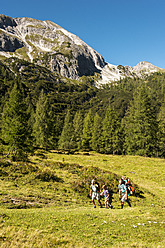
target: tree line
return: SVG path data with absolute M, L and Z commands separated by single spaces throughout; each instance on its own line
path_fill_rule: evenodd
M 160 84 L 158 97 L 156 92 L 147 83 L 134 83 L 135 87 L 131 89 L 133 79 L 129 81 L 124 80 L 116 85 L 112 85 L 101 90 L 94 90 L 91 86 L 86 90 L 91 98 L 86 109 L 78 108 L 76 104 L 73 109 L 73 103 L 68 104 L 62 111 L 55 111 L 55 105 L 52 99 L 54 93 L 50 93 L 43 88 L 40 89 L 38 95 L 35 100 L 35 107 L 30 95 L 25 89 L 25 84 L 16 78 L 12 83 L 11 91 L 7 92 L 5 100 L 1 104 L 1 110 L 0 127 L 1 137 L 0 141 L 1 147 L 1 152 L 7 151 L 7 156 L 11 156 L 17 159 L 22 158 L 27 158 L 28 154 L 38 147 L 46 149 L 54 149 L 70 151 L 94 151 L 107 154 L 127 154 L 145 156 L 165 157 L 165 109 L 164 86 L 164 81 Z M 123 96 L 116 102 L 113 101 L 115 93 L 130 92 L 128 102 Z M 107 91 L 114 92 L 108 103 L 106 95 Z M 121 99 L 125 99 L 122 111 L 120 107 L 123 102 Z M 149 81 L 152 83 L 153 76 Z M 123 95 L 128 97 L 128 94 Z

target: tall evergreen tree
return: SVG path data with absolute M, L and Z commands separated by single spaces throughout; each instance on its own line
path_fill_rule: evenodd
M 27 113 L 27 107 L 24 100 L 22 91 L 21 90 L 20 83 L 16 81 L 15 82 L 14 86 L 10 94 L 9 98 L 4 107 L 2 115 L 2 128 L 1 126 L 2 137 L 4 141 L 7 145 L 9 149 L 9 153 L 7 154 L 12 154 L 17 159 L 21 158 L 22 159 L 26 158 L 26 154 L 31 146 L 29 129 L 28 122 L 29 117 Z
M 61 116 L 53 114 L 52 125 L 52 148 L 54 149 L 58 149 L 58 145 L 60 137 L 62 132 L 63 126 L 63 120 Z
M 45 94 L 43 90 L 42 90 L 39 97 L 38 101 L 36 105 L 36 109 L 34 117 L 35 117 L 35 120 L 33 128 L 33 134 L 35 139 L 36 145 L 47 149 L 48 148 L 50 147 L 52 134 L 52 128 L 51 130 L 52 124 L 51 126 L 52 119 L 52 115 L 51 108 L 49 103 L 48 98 Z
M 81 136 L 82 138 L 83 122 L 83 116 L 81 112 L 82 111 L 80 111 L 76 112 L 76 113 L 73 120 L 73 135 L 72 140 L 74 148 L 79 150 L 80 148 L 81 150 L 82 145 Z
M 26 101 L 26 105 L 28 106 L 27 109 L 27 113 L 29 116 L 28 123 L 29 129 L 31 130 L 31 134 L 32 133 L 35 120 L 35 116 L 33 115 L 35 115 L 34 106 L 32 104 L 31 100 L 29 96 L 27 96 Z
M 111 154 L 119 154 L 121 149 L 120 135 L 121 129 L 121 124 L 118 115 L 114 109 L 114 107 L 109 106 L 106 111 L 105 117 L 103 121 L 103 129 L 102 138 L 103 148 L 103 152 Z
M 161 106 L 160 111 L 158 115 L 158 151 L 159 149 L 158 155 L 162 157 L 165 157 L 165 101 L 164 101 Z
M 70 111 L 71 110 L 68 110 L 66 115 L 65 117 L 63 129 L 59 140 L 59 147 L 60 149 L 64 149 L 69 150 L 73 148 L 72 138 L 73 136 L 73 126 L 72 117 Z
M 102 145 L 102 119 L 98 114 L 97 112 L 94 117 L 93 131 L 92 134 L 92 145 L 91 143 L 92 150 L 99 152 L 101 151 Z
M 82 148 L 86 150 L 88 150 L 92 149 L 91 143 L 92 143 L 93 126 L 93 124 L 94 119 L 93 114 L 91 108 L 85 117 L 84 120 L 83 128 L 82 137 Z
M 125 142 L 126 152 L 129 154 L 134 154 L 138 155 L 151 156 L 156 155 L 157 151 L 157 127 L 156 115 L 155 110 L 151 103 L 151 99 L 147 93 L 146 86 L 142 85 L 143 86 L 138 87 L 135 93 L 129 109 L 125 117 L 124 123 L 125 127 Z

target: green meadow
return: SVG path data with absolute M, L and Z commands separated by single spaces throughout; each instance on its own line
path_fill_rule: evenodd
M 40 247 L 44 248 L 51 247 L 137 247 L 165 247 L 165 220 L 164 216 L 165 200 L 165 159 L 149 158 L 137 156 L 119 156 L 105 155 L 94 153 L 61 154 L 54 151 L 46 152 L 42 150 L 38 150 L 27 162 L 13 162 L 5 160 L 1 158 L 0 163 L 0 247 L 10 247 L 21 248 Z M 112 201 L 113 209 L 100 208 L 96 202 L 96 209 L 94 209 L 89 195 L 90 183 L 94 177 L 98 180 L 101 185 L 107 184 L 112 193 Z M 135 188 L 135 195 L 130 195 L 131 209 L 126 202 L 124 208 L 120 209 L 120 202 L 118 196 L 118 181 L 123 174 L 127 175 Z M 104 198 L 100 199 L 104 204 Z

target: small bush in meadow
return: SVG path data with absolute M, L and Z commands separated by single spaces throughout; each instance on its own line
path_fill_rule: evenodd
M 26 163 L 16 163 L 18 164 L 14 164 L 13 167 L 13 171 L 16 172 L 23 174 L 27 174 L 38 171 L 39 167 L 38 169 L 38 166 L 32 164 Z
M 41 170 L 39 172 L 36 176 L 35 178 L 37 179 L 41 179 L 39 180 L 47 182 L 52 181 L 60 181 L 60 178 L 55 175 L 55 172 L 48 167 L 46 167 Z

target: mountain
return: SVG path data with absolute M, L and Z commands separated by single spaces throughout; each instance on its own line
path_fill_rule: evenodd
M 151 64 L 151 63 L 144 61 L 145 62 L 140 62 L 135 66 L 133 67 L 129 66 L 125 66 L 119 65 L 117 66 L 107 63 L 101 71 L 101 78 L 98 82 L 98 84 L 104 84 L 108 83 L 122 79 L 126 77 L 135 77 L 144 78 L 156 72 L 165 72 L 165 69 L 160 68 Z
M 72 34 L 51 21 L 41 21 L 29 18 L 13 18 L 2 15 L 0 15 L 0 56 L 7 57 L 12 57 L 12 56 L 27 60 L 34 63 L 38 65 L 45 66 L 58 74 L 68 78 L 76 79 L 84 75 L 86 76 L 93 75 L 100 72 L 101 68 L 103 68 L 106 64 L 102 56 L 93 49 L 83 42 L 80 38 L 73 34 Z
M 132 77 L 143 77 L 157 71 L 160 71 L 161 69 L 147 62 L 140 62 L 136 67 L 124 66 L 120 65 L 116 66 L 105 62 L 104 58 L 96 51 L 89 46 L 78 37 L 64 29 L 58 25 L 50 21 L 42 21 L 30 18 L 12 18 L 4 15 L 0 15 L 0 59 L 14 57 L 26 60 L 37 65 L 45 67 L 58 75 L 68 78 L 74 79 L 78 79 L 83 76 L 91 76 L 97 73 L 100 75 L 98 84 L 104 84 L 121 79 L 127 76 Z

